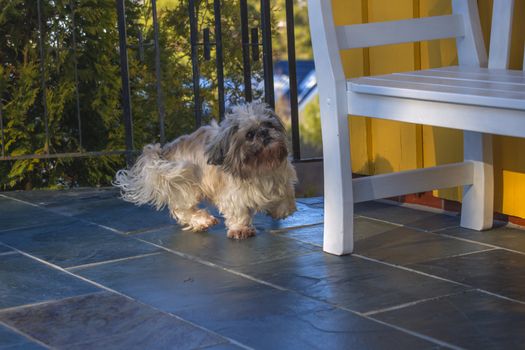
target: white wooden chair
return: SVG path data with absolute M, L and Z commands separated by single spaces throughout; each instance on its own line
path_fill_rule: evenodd
M 353 252 L 353 203 L 456 186 L 464 185 L 461 219 L 461 227 L 479 230 L 491 228 L 493 220 L 493 185 L 492 134 L 525 137 L 525 76 L 523 72 L 508 70 L 511 23 L 514 0 L 494 0 L 490 62 L 487 69 L 487 56 L 483 41 L 476 0 L 452 0 L 453 15 L 334 27 L 331 0 L 309 0 L 309 17 L 320 98 L 324 158 L 325 203 L 324 251 L 339 255 Z M 352 179 L 348 124 L 346 117 L 350 114 L 464 130 L 464 162 L 434 167 Z M 344 75 L 339 50 L 456 37 L 459 66 L 346 80 Z

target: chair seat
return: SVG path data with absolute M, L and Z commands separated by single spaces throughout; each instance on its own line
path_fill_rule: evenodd
M 442 68 L 358 78 L 347 80 L 347 90 L 352 92 L 394 97 L 472 105 L 506 109 L 525 110 L 525 75 L 524 71 L 452 66 Z

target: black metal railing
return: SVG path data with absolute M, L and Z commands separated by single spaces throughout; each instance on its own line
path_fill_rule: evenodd
M 78 132 L 78 150 L 72 152 L 54 153 L 50 151 L 49 119 L 46 80 L 46 51 L 42 27 L 46 20 L 43 18 L 41 0 L 36 0 L 38 16 L 38 42 L 39 50 L 42 115 L 45 135 L 45 151 L 38 154 L 7 154 L 4 131 L 5 127 L 2 101 L 0 97 L 0 131 L 1 153 L 0 160 L 13 160 L 39 158 L 59 158 L 90 157 L 125 154 L 129 164 L 136 152 L 134 148 L 134 129 L 129 69 L 128 64 L 128 42 L 125 0 L 116 0 L 119 47 L 120 73 L 122 86 L 121 104 L 124 127 L 124 149 L 117 150 L 91 151 L 85 149 L 82 135 L 83 121 L 80 103 L 79 80 L 76 52 L 77 48 L 76 26 L 74 1 L 70 1 L 72 32 L 72 50 L 74 58 L 74 80 L 77 128 Z M 261 50 L 264 86 L 263 98 L 270 106 L 275 107 L 272 50 L 272 16 L 270 0 L 260 0 L 260 28 L 249 28 L 247 0 L 239 0 L 240 28 L 242 53 L 243 91 L 245 101 L 252 101 L 254 97 L 252 82 L 252 64 L 259 62 Z M 190 28 L 191 55 L 195 128 L 203 124 L 200 66 L 201 65 L 199 51 L 202 46 L 204 60 L 210 60 L 210 50 L 214 46 L 217 84 L 218 118 L 223 119 L 226 108 L 225 95 L 224 59 L 221 22 L 221 0 L 213 0 L 214 19 L 213 42 L 210 38 L 210 28 L 204 28 L 201 42 L 199 39 L 197 14 L 195 10 L 196 0 L 188 0 L 187 4 Z M 294 0 L 285 0 L 286 22 L 287 53 L 289 72 L 289 88 L 291 127 L 292 155 L 295 162 L 317 161 L 321 159 L 301 159 L 299 122 L 294 15 Z M 166 141 L 165 125 L 166 121 L 166 111 L 163 88 L 161 82 L 162 71 L 159 40 L 159 25 L 157 15 L 157 5 L 155 0 L 151 1 L 154 36 L 153 42 L 156 83 L 156 103 L 158 111 L 158 128 L 161 143 Z M 139 49 L 143 50 L 144 45 L 140 36 Z M 27 6 L 33 6 L 31 2 L 27 2 Z
M 128 62 L 127 45 L 126 20 L 125 9 L 125 4 L 124 0 L 116 0 L 117 8 L 118 27 L 119 35 L 120 68 L 122 85 L 122 103 L 125 131 L 125 138 L 127 163 L 129 165 L 132 161 L 130 152 L 133 152 L 133 125 L 131 101 L 130 83 Z

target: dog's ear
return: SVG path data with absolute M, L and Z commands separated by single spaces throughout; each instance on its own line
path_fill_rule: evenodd
M 280 130 L 278 131 L 283 132 L 285 131 L 285 127 L 278 115 L 275 112 L 275 111 L 270 108 L 268 108 L 268 113 L 270 117 L 272 117 L 271 119 L 274 125 L 275 129 Z
M 223 164 L 230 147 L 232 140 L 233 135 L 237 132 L 238 128 L 237 126 L 231 126 L 223 129 L 213 138 L 206 148 L 205 153 L 207 159 L 207 163 L 213 165 L 221 165 Z

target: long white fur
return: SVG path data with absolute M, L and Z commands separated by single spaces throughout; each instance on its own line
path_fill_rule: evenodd
M 148 204 L 154 205 L 158 211 L 166 206 L 180 206 L 184 203 L 190 203 L 194 201 L 195 188 L 199 185 L 194 181 L 196 169 L 194 164 L 184 160 L 176 161 L 169 161 L 161 157 L 161 148 L 160 144 L 151 144 L 145 146 L 142 154 L 130 170 L 119 170 L 116 175 L 116 178 L 113 184 L 121 189 L 122 199 L 139 205 Z

